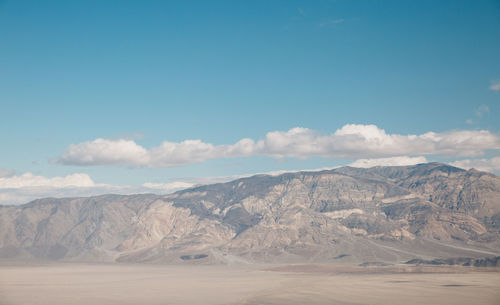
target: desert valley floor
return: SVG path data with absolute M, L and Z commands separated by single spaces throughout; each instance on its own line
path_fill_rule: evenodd
M 387 267 L 361 267 L 346 265 L 297 265 L 197 266 L 148 265 L 128 264 L 56 264 L 51 263 L 27 266 L 12 264 L 0 266 L 0 305 L 28 304 L 39 305 L 93 304 L 97 305 L 126 304 L 207 304 L 257 304 L 410 304 L 500 304 L 500 269 L 493 268 L 397 266 Z

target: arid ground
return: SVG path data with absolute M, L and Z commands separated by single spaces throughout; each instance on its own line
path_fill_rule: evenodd
M 158 265 L 125 265 L 43 264 L 27 266 L 5 265 L 0 266 L 0 305 L 30 304 L 37 305 L 96 304 L 279 304 L 483 304 L 500 304 L 500 273 L 498 269 L 474 269 L 462 267 L 358 267 L 343 265 L 248 266 L 180 266 Z

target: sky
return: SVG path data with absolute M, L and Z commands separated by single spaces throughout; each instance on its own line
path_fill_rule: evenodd
M 500 175 L 500 1 L 139 1 L 0 1 L 0 204 L 18 204 L 42 197 L 86 196 L 107 193 L 169 192 L 194 185 L 224 181 L 254 174 L 350 166 L 407 165 L 425 162 L 443 162 L 466 169 L 475 168 Z

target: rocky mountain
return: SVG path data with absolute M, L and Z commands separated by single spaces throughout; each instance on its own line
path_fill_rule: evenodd
M 44 259 L 74 261 L 150 262 L 185 263 L 318 262 L 378 263 L 400 263 L 416 259 L 422 261 L 459 258 L 481 259 L 500 255 L 500 178 L 488 173 L 472 170 L 468 171 L 438 163 L 430 163 L 411 166 L 360 168 L 344 167 L 326 171 L 289 173 L 277 176 L 259 175 L 230 182 L 195 187 L 164 196 L 146 194 L 126 196 L 108 195 L 84 198 L 40 199 L 21 206 L 0 206 L 0 257 L 4 259 Z

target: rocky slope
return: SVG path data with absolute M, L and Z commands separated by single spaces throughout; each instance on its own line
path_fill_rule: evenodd
M 6 259 L 37 259 L 134 262 L 205 263 L 285 262 L 340 262 L 363 263 L 371 262 L 396 263 L 417 259 L 425 261 L 463 257 L 475 259 L 500 255 L 500 177 L 474 170 L 467 171 L 437 163 L 401 167 L 377 167 L 366 169 L 346 167 L 328 171 L 290 173 L 277 176 L 260 175 L 224 183 L 195 187 L 164 196 L 146 194 L 129 196 L 108 195 L 86 198 L 40 199 L 21 206 L 0 206 L 0 257 Z

